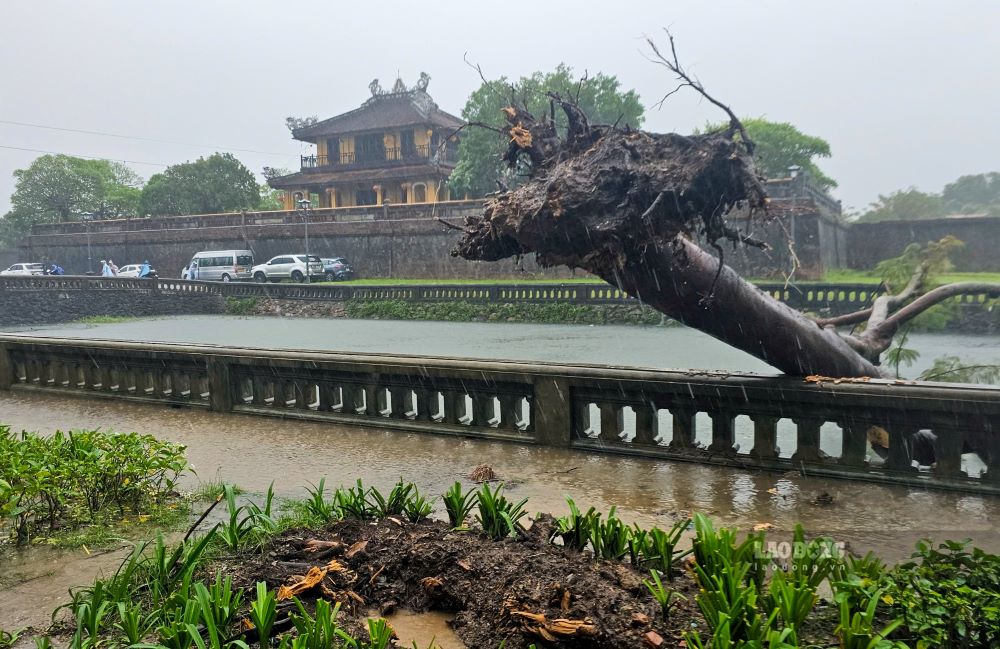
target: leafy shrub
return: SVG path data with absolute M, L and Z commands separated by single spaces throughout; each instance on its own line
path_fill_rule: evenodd
M 161 441 L 149 435 L 111 433 L 97 430 L 64 432 L 58 431 L 49 438 L 30 433 L 12 434 L 8 426 L 0 426 L 0 531 L 13 535 L 19 543 L 25 543 L 42 531 L 96 521 L 109 507 L 122 516 L 126 509 L 139 513 L 163 501 L 173 492 L 179 477 L 188 467 L 184 454 L 185 446 Z
M 245 316 L 255 314 L 260 298 L 255 296 L 241 298 L 227 297 L 225 300 L 225 313 L 229 315 Z
M 898 613 L 910 635 L 921 638 L 927 647 L 1000 647 L 1000 556 L 988 554 L 977 548 L 968 549 L 968 542 L 947 541 L 934 548 L 928 540 L 918 543 L 911 561 L 900 565 L 887 573 L 884 581 L 886 589 L 882 599 Z
M 442 496 L 451 527 L 454 528 L 460 528 L 464 526 L 467 519 L 477 502 L 477 494 L 473 491 L 463 492 L 462 487 L 460 482 L 456 481 L 452 487 Z

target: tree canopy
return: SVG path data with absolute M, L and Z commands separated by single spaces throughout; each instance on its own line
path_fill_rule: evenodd
M 622 91 L 617 77 L 603 74 L 575 76 L 571 67 L 561 63 L 553 72 L 536 72 L 513 83 L 505 77 L 484 83 L 471 94 L 461 114 L 467 122 L 484 125 L 490 128 L 471 127 L 464 130 L 459 147 L 458 162 L 449 180 L 452 196 L 470 195 L 478 197 L 496 190 L 498 178 L 508 185 L 517 185 L 517 171 L 510 171 L 499 161 L 508 141 L 505 130 L 501 135 L 496 131 L 505 127 L 503 108 L 516 102 L 535 114 L 549 113 L 549 92 L 574 99 L 591 122 L 626 125 L 638 128 L 643 124 L 644 109 L 635 90 Z M 567 118 L 558 110 L 556 116 L 557 128 L 564 132 Z
M 257 208 L 261 201 L 261 192 L 253 173 L 230 153 L 215 153 L 208 157 L 168 167 L 164 172 L 153 175 L 143 189 L 140 204 L 141 214 L 154 216 L 221 212 Z
M 813 183 L 823 189 L 831 189 L 837 187 L 837 182 L 821 170 L 816 163 L 816 158 L 828 158 L 832 155 L 829 143 L 824 139 L 804 133 L 791 123 L 783 122 L 773 122 L 763 118 L 748 118 L 741 120 L 747 133 L 754 143 L 755 147 L 753 155 L 755 166 L 760 173 L 768 178 L 779 178 L 787 176 L 789 167 L 798 165 L 808 173 Z M 729 122 L 717 124 L 708 124 L 706 131 L 724 130 L 729 127 Z
M 981 174 L 965 175 L 946 185 L 940 194 L 922 192 L 914 187 L 903 190 L 898 190 L 887 195 L 880 195 L 858 219 L 859 223 L 892 220 L 910 220 L 942 217 L 948 214 L 979 213 L 1000 214 L 1000 172 L 990 172 Z
M 15 190 L 11 196 L 11 210 L 4 216 L 0 225 L 0 235 L 8 244 L 28 233 L 33 224 L 79 220 L 83 213 L 96 213 L 108 219 L 136 214 L 141 191 L 142 179 L 126 165 L 115 161 L 85 159 L 64 155 L 44 155 L 35 159 L 28 168 L 15 170 Z

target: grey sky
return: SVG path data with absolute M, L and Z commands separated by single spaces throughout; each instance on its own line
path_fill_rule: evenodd
M 647 108 L 672 86 L 668 72 L 642 58 L 644 33 L 662 40 L 661 26 L 671 26 L 683 61 L 717 97 L 730 104 L 737 113 L 790 122 L 831 142 L 834 157 L 820 164 L 841 184 L 835 195 L 848 207 L 863 208 L 879 194 L 913 185 L 932 192 L 962 174 L 1000 170 L 1000 131 L 994 121 L 1000 105 L 1000 38 L 1000 3 L 990 0 L 943 3 L 910 1 L 682 2 L 663 0 L 606 3 L 542 2 L 528 4 L 453 2 L 198 0 L 7 0 L 0 11 L 0 120 L 113 133 L 200 145 L 188 146 L 78 134 L 0 124 L 0 145 L 167 165 L 232 147 L 273 153 L 233 152 L 257 173 L 263 165 L 296 167 L 303 146 L 291 140 L 283 122 L 286 115 L 327 117 L 356 107 L 369 95 L 367 85 L 374 77 L 391 86 L 397 72 L 410 85 L 422 69 L 433 77 L 429 90 L 441 107 L 457 115 L 479 79 L 462 61 L 465 51 L 490 76 L 515 77 L 565 62 L 577 69 L 617 75 L 625 87 L 637 90 Z M 686 131 L 722 116 L 714 107 L 688 94 L 672 97 L 660 111 L 648 111 L 647 129 Z M 28 166 L 37 153 L 0 148 L 0 214 L 8 209 L 14 170 Z M 131 166 L 146 178 L 164 167 L 136 164 Z

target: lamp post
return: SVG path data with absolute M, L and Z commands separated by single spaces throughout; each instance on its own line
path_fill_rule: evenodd
M 87 243 L 87 264 L 86 275 L 93 275 L 92 266 L 91 246 L 90 229 L 90 224 L 96 215 L 92 212 L 83 212 L 81 217 L 85 224 L 86 237 Z
M 307 199 L 300 199 L 298 202 L 298 213 L 302 216 L 304 224 L 304 232 L 305 254 L 306 258 L 305 267 L 305 280 L 307 284 L 311 283 L 310 268 L 309 241 L 308 231 L 309 215 L 309 211 L 311 207 L 311 201 Z

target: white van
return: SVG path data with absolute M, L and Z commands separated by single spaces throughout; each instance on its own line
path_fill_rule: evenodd
M 242 281 L 251 279 L 251 269 L 254 264 L 253 252 L 249 250 L 218 250 L 198 252 L 194 255 L 188 265 L 182 272 L 182 279 L 229 282 L 234 281 Z

